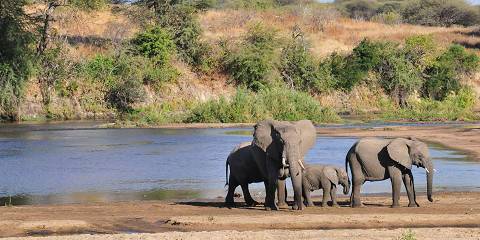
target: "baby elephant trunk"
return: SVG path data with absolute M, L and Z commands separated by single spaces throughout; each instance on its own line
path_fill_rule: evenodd
M 343 194 L 346 195 L 349 193 L 350 186 L 350 182 L 348 179 L 347 182 L 345 184 L 341 184 L 343 185 Z

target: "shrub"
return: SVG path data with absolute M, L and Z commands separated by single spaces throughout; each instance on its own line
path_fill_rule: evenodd
M 399 13 L 391 11 L 387 12 L 383 12 L 376 15 L 372 17 L 372 21 L 373 21 L 389 25 L 396 25 L 402 23 L 402 17 Z
M 403 50 L 405 54 L 406 59 L 416 66 L 420 71 L 424 71 L 427 67 L 431 66 L 437 54 L 437 47 L 431 35 L 417 35 L 406 38 L 405 43 Z
M 302 35 L 296 35 L 298 36 L 290 41 L 282 50 L 280 61 L 280 71 L 285 82 L 289 85 L 298 90 L 309 91 L 315 89 L 318 80 L 318 75 L 317 64 L 310 51 L 308 45 L 303 38 Z
M 225 71 L 226 71 L 230 74 L 237 85 L 243 85 L 250 89 L 257 91 L 266 86 L 270 85 L 269 78 L 275 66 L 274 57 L 274 48 L 276 36 L 274 31 L 257 24 L 250 28 L 241 45 L 232 51 L 227 48 L 223 62 Z
M 257 93 L 253 93 L 246 90 L 239 89 L 236 95 L 231 99 L 227 99 L 223 97 L 217 100 L 212 100 L 199 104 L 193 108 L 186 119 L 186 122 L 220 122 L 224 123 L 231 122 L 255 122 L 262 119 L 268 118 L 272 118 L 280 120 L 287 120 L 291 121 L 303 119 L 309 119 L 317 123 L 324 122 L 336 122 L 340 120 L 337 114 L 330 109 L 321 107 L 319 103 L 306 93 L 280 88 L 275 88 L 271 89 L 264 89 Z
M 70 0 L 69 3 L 71 5 L 78 8 L 85 10 L 98 10 L 106 6 L 106 1 L 104 0 Z
M 401 14 L 407 23 L 434 26 L 446 26 L 448 27 L 454 24 L 469 26 L 477 24 L 479 21 L 479 13 L 469 4 L 463 0 L 408 0 Z
M 15 74 L 15 72 L 12 67 L 4 63 L 0 63 L 0 118 L 6 120 L 18 120 L 18 114 L 17 110 L 20 103 L 21 98 L 23 94 L 23 90 L 25 82 L 22 78 Z
M 473 72 L 478 69 L 480 59 L 476 54 L 467 52 L 463 46 L 454 44 L 448 48 L 448 50 L 438 57 L 433 64 L 427 71 L 428 78 L 424 87 L 425 95 L 438 100 L 443 100 L 451 92 L 457 92 L 461 87 L 461 81 L 462 77 Z
M 25 84 L 32 71 L 32 53 L 31 44 L 34 40 L 33 35 L 30 30 L 31 23 L 31 17 L 26 14 L 24 10 L 28 2 L 24 0 L 2 0 L 0 3 L 0 119 L 13 120 L 19 120 L 18 107 L 22 98 Z
M 210 68 L 211 58 L 209 57 L 210 47 L 207 43 L 200 40 L 202 30 L 198 22 L 196 14 L 196 10 L 193 6 L 185 4 L 180 4 L 170 3 L 165 6 L 157 9 L 157 16 L 159 25 L 171 32 L 172 38 L 175 43 L 178 52 L 181 58 L 187 63 L 202 70 L 207 70 Z
M 468 88 L 463 88 L 457 93 L 451 93 L 446 97 L 444 101 L 440 101 L 429 99 L 422 99 L 414 101 L 410 101 L 406 108 L 392 110 L 384 112 L 382 118 L 389 120 L 397 120 L 401 119 L 415 121 L 443 121 L 466 120 L 478 120 L 480 116 L 476 115 L 473 110 L 476 97 L 474 91 Z
M 106 95 L 106 101 L 108 104 L 121 112 L 127 112 L 132 110 L 132 106 L 133 104 L 143 100 L 145 93 L 143 88 L 143 84 L 137 79 L 133 77 L 127 77 L 126 79 L 122 79 L 115 83 L 113 87 L 109 89 Z
M 131 41 L 131 43 L 135 52 L 151 59 L 156 63 L 160 65 L 164 65 L 169 59 L 171 54 L 174 50 L 175 46 L 168 32 L 163 29 L 158 27 L 154 27 L 136 35 Z
M 345 1 L 341 4 L 340 8 L 346 13 L 348 17 L 355 19 L 363 19 L 368 20 L 375 15 L 377 10 L 377 6 L 375 1 L 367 0 L 353 0 L 349 1 Z
M 94 58 L 90 60 L 84 65 L 83 70 L 87 77 L 97 82 L 101 82 L 105 86 L 108 88 L 114 85 L 115 79 L 118 74 L 119 70 L 115 60 L 113 57 L 99 54 L 94 57 Z

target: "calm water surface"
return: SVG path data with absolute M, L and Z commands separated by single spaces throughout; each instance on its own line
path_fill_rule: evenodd
M 235 145 L 243 141 L 250 141 L 249 129 L 183 129 L 179 130 L 157 129 L 92 129 L 87 125 L 76 125 L 2 125 L 0 129 L 0 205 L 11 200 L 15 204 L 73 203 L 82 202 L 93 202 L 147 199 L 169 199 L 186 200 L 225 197 L 225 159 Z M 435 190 L 470 191 L 480 191 L 480 164 L 470 160 L 461 153 L 431 145 L 431 152 L 437 172 L 434 179 Z M 344 166 L 345 153 L 356 140 L 355 138 L 319 137 L 315 146 L 306 157 L 307 163 L 323 163 Z M 390 181 L 366 183 L 363 191 L 369 193 L 377 193 L 390 192 Z M 425 170 L 415 168 L 414 172 L 417 192 L 425 191 Z M 263 196 L 263 184 L 253 184 L 251 188 L 255 197 Z

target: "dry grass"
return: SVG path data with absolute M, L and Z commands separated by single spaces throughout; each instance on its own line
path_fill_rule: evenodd
M 305 32 L 312 45 L 312 50 L 317 56 L 322 57 L 328 55 L 333 52 L 348 52 L 360 41 L 365 38 L 377 40 L 391 40 L 401 42 L 406 38 L 413 35 L 426 34 L 431 34 L 441 45 L 447 45 L 454 42 L 467 44 L 477 51 L 480 46 L 480 36 L 469 34 L 475 30 L 471 28 L 457 27 L 446 28 L 440 27 L 429 27 L 404 24 L 394 25 L 388 25 L 380 23 L 354 20 L 339 17 L 333 9 L 314 9 L 307 7 L 296 7 L 296 8 L 285 10 L 270 10 L 262 11 L 240 10 L 211 10 L 206 12 L 200 16 L 200 22 L 205 32 L 204 37 L 208 40 L 213 42 L 223 38 L 237 38 L 245 32 L 249 23 L 256 22 L 261 22 L 278 30 L 280 34 L 285 37 L 289 36 L 292 28 L 297 25 Z

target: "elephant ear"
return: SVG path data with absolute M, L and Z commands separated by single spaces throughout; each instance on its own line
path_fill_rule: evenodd
M 253 140 L 253 144 L 257 146 L 266 152 L 268 147 L 272 144 L 273 139 L 272 138 L 272 125 L 267 121 L 261 121 L 254 126 Z
M 389 145 L 387 146 L 387 150 L 389 155 L 392 160 L 407 168 L 407 169 L 411 169 L 412 163 L 412 161 L 409 154 L 409 150 L 407 144 L 404 139 L 396 139 L 392 141 L 391 141 Z
M 334 184 L 337 185 L 338 183 L 338 177 L 337 172 L 334 168 L 330 167 L 325 167 L 323 171 L 324 175 Z

